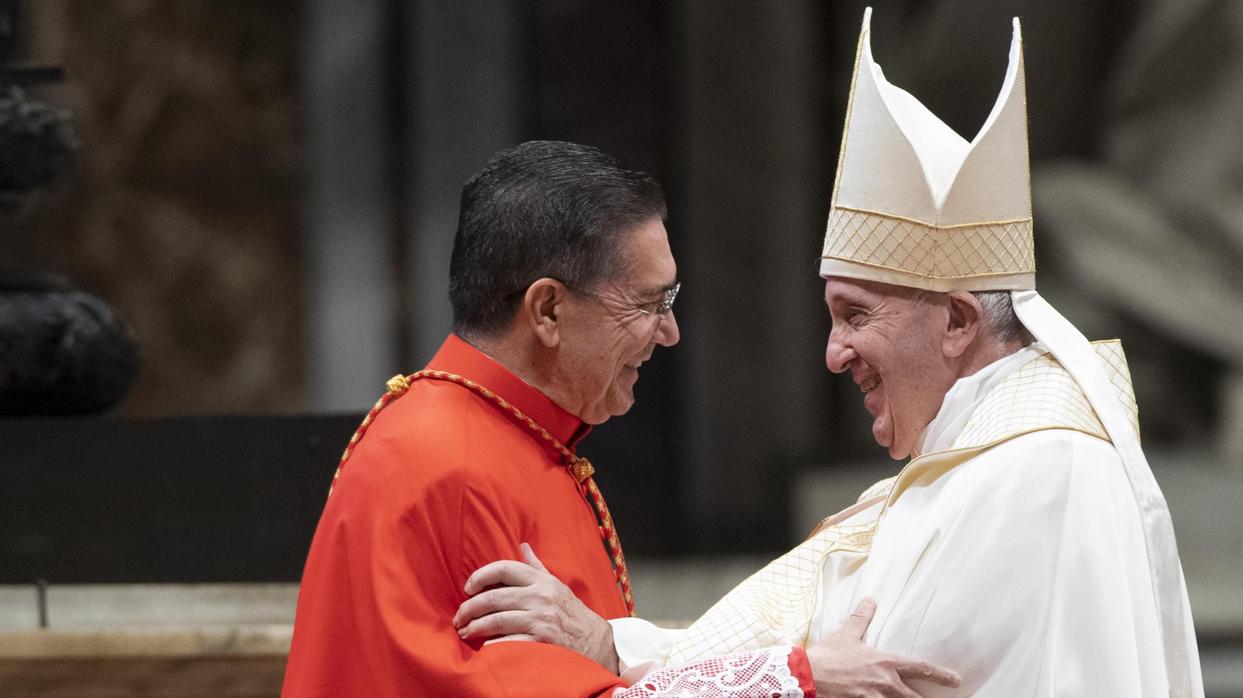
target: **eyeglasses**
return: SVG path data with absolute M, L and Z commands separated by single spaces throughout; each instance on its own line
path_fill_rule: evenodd
M 672 308 L 681 287 L 681 282 L 677 282 L 672 286 L 664 291 L 662 300 L 646 304 L 632 306 L 634 310 L 647 315 L 663 319 Z M 586 289 L 583 289 L 561 282 L 567 287 L 577 292 L 593 296 L 601 300 L 616 302 L 616 299 L 607 297 L 597 292 Z

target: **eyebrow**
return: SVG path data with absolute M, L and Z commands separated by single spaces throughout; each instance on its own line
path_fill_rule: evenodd
M 831 301 L 828 304 L 830 308 L 836 307 L 844 309 L 854 308 L 858 308 L 862 310 L 867 310 L 871 307 L 866 303 L 865 299 L 854 293 L 846 292 L 837 296 Z
M 674 288 L 678 283 L 677 279 L 665 285 L 656 287 L 650 287 L 647 289 L 643 289 L 639 291 L 640 295 L 647 296 L 654 296 L 666 293 Z

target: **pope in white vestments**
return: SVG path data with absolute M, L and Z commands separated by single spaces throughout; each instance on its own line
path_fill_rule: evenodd
M 1009 69 L 995 107 L 974 141 L 961 138 L 909 94 L 887 83 L 870 50 L 869 10 L 861 33 L 821 269 L 834 326 L 826 358 L 832 371 L 851 375 L 863 392 L 877 439 L 896 457 L 912 457 L 899 474 L 862 493 L 856 506 L 826 520 L 808 540 L 743 582 L 686 630 L 663 630 L 635 618 L 611 621 L 621 667 L 635 671 L 779 643 L 813 644 L 837 630 L 863 597 L 873 597 L 878 607 L 865 639 L 876 648 L 957 669 L 964 682 L 955 690 L 913 681 L 922 695 L 1039 696 L 1202 696 L 1203 690 L 1191 616 L 1167 507 L 1139 446 L 1137 412 L 1124 353 L 1119 342 L 1090 343 L 1035 292 L 1024 73 L 1019 25 L 1015 19 Z M 893 355 L 919 356 L 904 344 L 912 334 L 879 330 L 892 317 L 921 308 L 949 322 L 927 351 L 969 371 L 952 379 L 914 430 L 910 427 L 921 386 L 903 386 L 903 376 L 919 370 L 893 364 Z M 963 359 L 958 313 L 970 314 L 1000 299 L 1004 307 L 987 309 L 988 320 L 1009 314 L 1020 335 L 989 345 L 1012 347 L 975 367 Z

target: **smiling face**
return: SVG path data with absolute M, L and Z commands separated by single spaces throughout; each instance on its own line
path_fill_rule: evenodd
M 651 357 L 656 345 L 670 347 L 679 341 L 679 330 L 672 309 L 661 318 L 654 313 L 676 282 L 676 266 L 668 244 L 665 227 L 660 219 L 654 218 L 625 235 L 622 247 L 624 264 L 619 273 L 590 289 L 570 289 L 559 359 L 566 389 L 559 402 L 586 423 L 598 424 L 628 411 L 635 401 L 634 388 L 641 364 Z
M 832 277 L 826 280 L 825 298 L 832 320 L 832 328 L 826 350 L 826 364 L 833 373 L 849 372 L 864 395 L 864 406 L 874 419 L 872 429 L 874 438 L 895 459 L 905 458 L 911 454 L 927 424 L 937 415 L 945 395 L 956 379 L 954 362 L 943 351 L 949 312 L 945 305 L 931 300 L 928 294 L 914 289 L 869 281 Z

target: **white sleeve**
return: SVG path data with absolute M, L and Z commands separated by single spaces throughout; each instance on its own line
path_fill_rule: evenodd
M 625 681 L 632 683 L 648 673 L 664 666 L 673 643 L 683 631 L 663 628 L 638 618 L 620 618 L 607 621 L 612 625 L 614 644 L 619 661 L 619 675 Z

